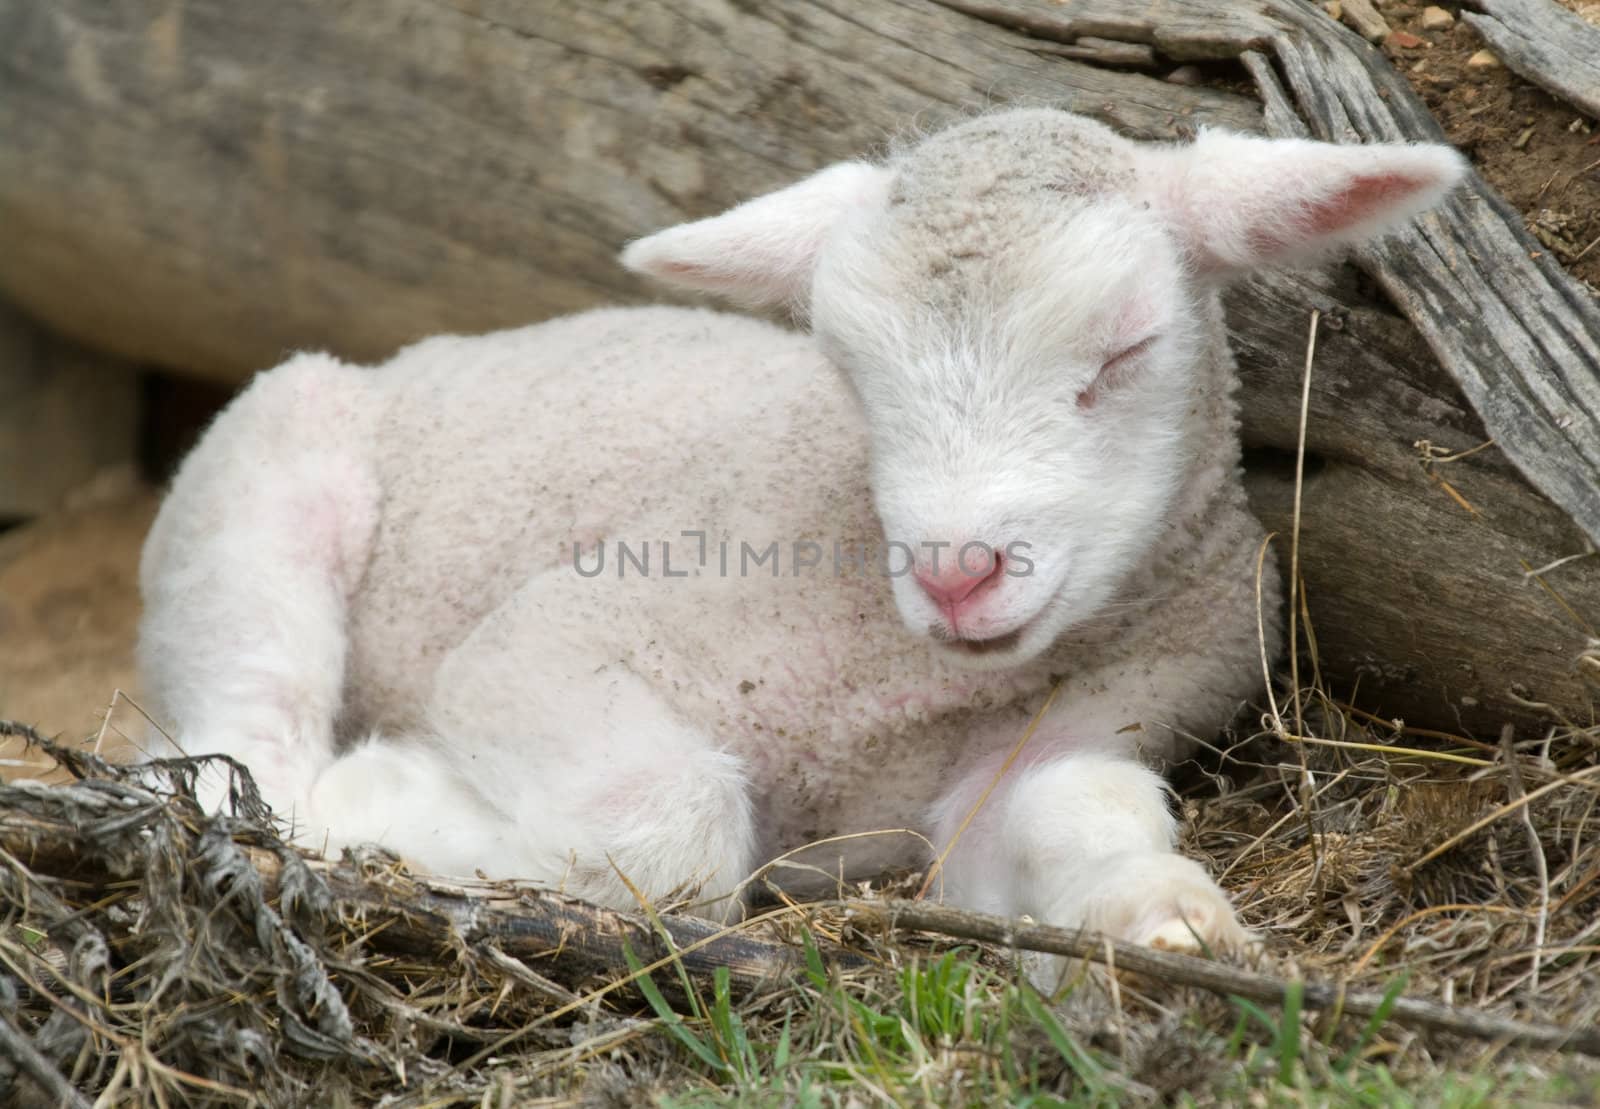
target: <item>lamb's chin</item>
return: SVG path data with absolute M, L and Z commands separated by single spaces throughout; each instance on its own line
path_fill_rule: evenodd
M 1053 627 L 1046 626 L 1045 614 L 1041 612 L 1008 632 L 988 638 L 936 638 L 935 649 L 965 669 L 984 671 L 1004 670 L 1027 663 L 1048 649 L 1058 634 Z
M 959 639 L 940 642 L 935 648 L 963 669 L 979 671 L 995 671 L 1011 668 L 1031 658 L 1035 652 L 1026 652 L 1022 649 L 1021 632 L 1014 632 L 988 640 L 969 640 Z

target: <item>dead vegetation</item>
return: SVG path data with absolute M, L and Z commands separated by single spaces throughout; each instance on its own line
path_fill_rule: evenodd
M 800 1092 L 879 1090 L 878 1100 L 972 1103 L 1033 1097 L 1226 1103 L 1257 1086 L 1249 1061 L 1276 1033 L 1243 1017 L 1251 996 L 1328 1059 L 1360 1046 L 1359 1064 L 1424 1083 L 1477 1074 L 1595 1083 L 1595 1037 L 1600 936 L 1600 755 L 1596 730 L 1564 722 L 1494 741 L 1405 729 L 1329 699 L 1311 681 L 1300 700 L 1280 694 L 1284 741 L 1269 709 L 1267 731 L 1179 768 L 1187 850 L 1208 860 L 1266 942 L 1260 966 L 1209 983 L 1184 961 L 1140 963 L 1138 953 L 1048 929 L 1010 931 L 968 956 L 938 958 L 953 942 L 916 928 L 993 941 L 989 922 L 919 905 L 897 913 L 882 891 L 844 890 L 852 905 L 777 906 L 728 931 L 673 915 L 609 913 L 524 887 L 417 879 L 380 852 L 329 864 L 284 847 L 242 776 L 234 816 L 208 819 L 192 803 L 190 762 L 171 762 L 152 783 L 73 750 L 43 746 L 76 780 L 66 787 L 17 782 L 0 787 L 0 885 L 8 908 L 0 930 L 0 1083 L 43 1104 L 395 1104 L 643 1103 L 657 1099 L 801 1102 Z M 871 1040 L 942 1003 L 965 1014 L 917 1067 L 873 1075 L 834 1055 Z M 1072 975 L 1059 1016 L 1032 1009 L 1014 971 L 1020 948 L 1052 945 L 1120 966 L 1118 978 Z M 1525 1028 L 1569 1028 L 1565 1049 L 1505 1046 Z M 1502 1021 L 1451 1033 L 1426 1019 L 1429 1003 L 1448 1016 Z M 1038 1057 L 1043 1043 L 1051 1063 L 1007 1072 L 1007 1057 Z M 1260 1089 L 1294 1092 L 1276 1070 Z

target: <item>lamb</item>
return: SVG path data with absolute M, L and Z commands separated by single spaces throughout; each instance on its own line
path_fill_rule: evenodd
M 1075 114 L 1035 108 L 984 115 L 923 138 L 880 163 L 846 162 L 716 217 L 662 231 L 627 247 L 624 264 L 681 287 L 800 313 L 805 335 L 740 315 L 673 307 L 605 309 L 482 337 L 431 337 L 372 369 L 307 352 L 262 375 L 217 419 L 178 473 L 143 552 L 140 655 L 147 693 L 182 753 L 226 753 L 248 765 L 265 798 L 317 847 L 378 840 L 424 869 L 536 879 L 612 907 L 698 885 L 704 913 L 725 914 L 753 865 L 817 841 L 857 833 L 796 854 L 786 883 L 798 891 L 927 860 L 954 840 L 937 887 L 949 902 L 1182 950 L 1237 948 L 1249 940 L 1226 896 L 1200 865 L 1178 854 L 1159 764 L 1227 723 L 1262 686 L 1261 652 L 1281 650 L 1276 578 L 1261 577 L 1266 644 L 1258 632 L 1258 527 L 1241 492 L 1234 363 L 1226 345 L 1217 290 L 1250 267 L 1301 263 L 1389 228 L 1440 200 L 1465 170 L 1453 150 L 1429 145 L 1339 146 L 1205 131 L 1190 145 L 1139 144 Z M 1016 763 L 1006 759 L 1055 690 Z

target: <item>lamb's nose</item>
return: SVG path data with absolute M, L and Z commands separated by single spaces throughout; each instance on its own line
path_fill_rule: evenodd
M 982 587 L 995 581 L 1002 572 L 1001 559 L 997 553 L 980 544 L 970 544 L 957 555 L 948 553 L 933 566 L 916 568 L 915 578 L 924 591 L 942 608 L 955 609 Z

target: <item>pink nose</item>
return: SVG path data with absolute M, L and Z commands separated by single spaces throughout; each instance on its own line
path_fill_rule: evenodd
M 954 610 L 981 588 L 995 581 L 1001 573 L 1001 561 L 998 555 L 988 549 L 973 545 L 958 557 L 954 552 L 946 552 L 946 557 L 940 559 L 936 570 L 919 567 L 914 576 L 919 584 L 932 600 L 943 608 Z

